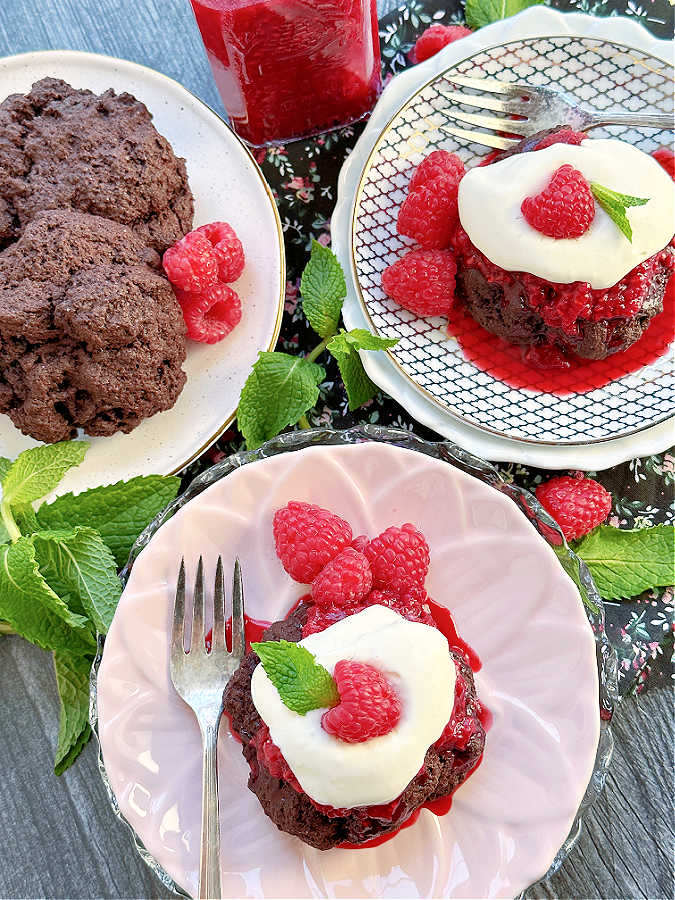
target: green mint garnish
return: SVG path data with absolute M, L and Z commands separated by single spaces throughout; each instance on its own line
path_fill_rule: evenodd
M 302 308 L 312 328 L 322 340 L 306 357 L 296 357 L 280 352 L 261 352 L 241 392 L 238 411 L 238 424 L 249 449 L 255 449 L 287 427 L 300 423 L 302 427 L 310 427 L 305 414 L 318 402 L 320 384 L 326 377 L 326 370 L 315 362 L 326 350 L 336 358 L 348 397 L 350 410 L 354 410 L 373 397 L 377 389 L 364 370 L 358 350 L 378 351 L 394 345 L 398 340 L 380 338 L 363 329 L 338 333 L 341 310 L 346 293 L 344 273 L 337 259 L 329 249 L 313 240 L 310 258 L 301 278 Z
M 640 198 L 616 192 L 597 183 L 591 182 L 590 187 L 593 194 L 598 203 L 610 217 L 627 239 L 632 243 L 632 229 L 626 213 L 626 208 L 645 205 L 650 198 Z
M 339 703 L 339 695 L 335 681 L 328 671 L 316 661 L 312 653 L 298 644 L 282 640 L 254 643 L 250 646 L 259 656 L 265 672 L 278 691 L 282 701 L 288 708 L 301 715 L 313 709 L 333 707 Z
M 346 286 L 344 274 L 338 261 L 332 251 L 313 240 L 310 259 L 302 274 L 300 288 L 302 299 L 302 308 L 313 330 L 322 338 L 330 337 L 336 333 L 343 302 L 346 295 Z
M 84 491 L 78 495 L 66 494 L 34 511 L 33 504 L 56 487 L 65 473 L 83 460 L 88 444 L 77 441 L 44 445 L 24 451 L 13 461 L 0 456 L 0 634 L 13 632 L 53 653 L 60 700 L 60 725 L 54 772 L 61 774 L 75 760 L 91 735 L 88 719 L 89 697 L 89 675 L 97 646 L 96 631 L 106 634 L 122 590 L 116 569 L 124 563 L 134 541 L 155 515 L 175 497 L 181 481 L 174 477 L 148 476 Z
M 386 339 L 373 334 L 365 329 L 355 329 L 349 332 L 343 331 L 330 339 L 327 344 L 327 348 L 336 359 L 347 392 L 350 410 L 355 410 L 368 400 L 374 396 L 378 389 L 366 373 L 359 355 L 358 350 L 379 351 L 395 346 L 399 339 Z
M 465 11 L 465 17 L 468 26 L 473 29 L 477 29 L 496 21 L 507 18 L 529 7 L 543 3 L 546 0 L 466 0 Z
M 648 589 L 675 584 L 675 526 L 662 524 L 656 526 L 634 530 L 619 529 L 609 526 L 600 526 L 572 546 L 576 554 L 581 557 L 589 568 L 599 592 L 603 598 L 610 600 L 632 597 Z

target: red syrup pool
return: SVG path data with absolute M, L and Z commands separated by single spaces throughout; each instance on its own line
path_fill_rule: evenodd
M 473 672 L 479 671 L 482 665 L 477 653 L 464 641 L 460 638 L 450 612 L 447 608 L 429 599 L 429 607 L 433 618 L 438 628 L 446 637 L 451 648 L 465 655 Z M 447 814 L 452 806 L 453 793 L 423 804 L 395 831 L 389 833 L 359 844 L 345 842 L 338 845 L 338 849 L 354 849 L 359 850 L 373 848 L 393 839 L 401 831 L 415 824 L 424 808 L 438 817 Z M 493 717 L 489 710 L 481 704 L 478 718 L 486 732 L 491 726 Z M 458 787 L 466 781 L 482 762 L 483 754 L 481 755 Z
M 625 351 L 613 354 L 603 360 L 588 360 L 566 355 L 554 349 L 548 360 L 528 361 L 525 348 L 509 343 L 484 329 L 461 306 L 452 310 L 448 331 L 457 339 L 466 359 L 482 370 L 515 388 L 523 388 L 562 396 L 601 388 L 613 381 L 654 362 L 664 355 L 675 336 L 675 276 L 671 276 L 665 292 L 663 312 L 657 315 L 641 338 Z

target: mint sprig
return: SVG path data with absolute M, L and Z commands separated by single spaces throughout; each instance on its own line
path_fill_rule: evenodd
M 305 648 L 295 643 L 283 640 L 252 643 L 251 647 L 258 655 L 265 672 L 278 691 L 282 702 L 291 710 L 304 716 L 308 711 L 319 708 L 329 708 L 338 704 L 340 699 L 336 683 L 331 675 L 324 667 L 317 663 L 313 654 Z
M 55 488 L 65 473 L 82 461 L 89 445 L 76 441 L 39 446 L 25 451 L 12 461 L 0 456 L 0 516 L 0 634 L 15 633 L 53 654 L 60 701 L 60 725 L 54 771 L 59 774 L 71 765 L 89 738 L 89 676 L 97 645 L 96 632 L 106 634 L 122 590 L 116 569 L 125 562 L 133 542 L 150 521 L 176 495 L 180 482 L 176 477 L 148 476 L 63 496 L 34 510 L 34 503 Z
M 595 182 L 590 182 L 590 187 L 593 195 L 599 204 L 629 241 L 632 243 L 632 229 L 626 213 L 626 208 L 645 205 L 650 198 L 641 198 L 616 192 Z
M 675 526 L 662 524 L 656 526 L 632 530 L 615 528 L 610 526 L 600 526 L 572 546 L 576 554 L 584 560 L 602 597 L 609 600 L 633 597 L 649 589 L 675 584 Z
M 542 4 L 546 0 L 466 0 L 465 9 L 465 17 L 468 26 L 473 29 L 477 29 L 489 24 L 512 16 L 531 6 Z
M 370 400 L 378 390 L 364 370 L 359 351 L 378 351 L 394 346 L 398 340 L 381 338 L 364 329 L 339 330 L 339 320 L 346 292 L 346 283 L 342 269 L 333 252 L 313 240 L 310 258 L 301 278 L 302 308 L 312 328 L 322 340 L 306 357 L 296 357 L 280 352 L 261 352 L 242 390 L 238 410 L 238 424 L 249 449 L 254 449 L 278 434 L 285 428 L 299 423 L 303 427 L 309 427 L 306 413 L 316 405 L 320 392 L 320 385 L 326 376 L 325 369 L 315 361 L 327 351 L 335 357 L 348 397 L 349 407 L 352 411 Z

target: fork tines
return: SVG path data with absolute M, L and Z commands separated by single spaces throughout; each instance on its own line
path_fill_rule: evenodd
M 507 116 L 519 115 L 521 119 L 503 118 L 466 112 L 454 106 L 444 108 L 443 111 L 448 117 L 477 127 L 525 137 L 531 130 L 526 123 L 525 112 L 532 95 L 530 86 L 520 83 L 508 83 L 492 78 L 475 78 L 459 74 L 445 75 L 447 81 L 456 86 L 487 92 L 479 96 L 455 91 L 440 91 L 440 94 L 454 104 L 460 104 L 503 113 Z M 508 149 L 517 143 L 516 139 L 504 136 L 469 130 L 452 126 L 442 126 L 441 130 L 465 140 L 486 145 L 498 149 Z M 493 93 L 501 97 L 489 96 Z

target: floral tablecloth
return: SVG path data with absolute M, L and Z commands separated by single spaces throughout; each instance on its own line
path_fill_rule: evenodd
M 330 245 L 330 217 L 335 203 L 337 179 L 342 164 L 364 126 L 358 125 L 285 146 L 257 151 L 257 158 L 277 200 L 285 236 L 287 267 L 285 313 L 277 349 L 296 354 L 310 351 L 318 341 L 298 306 L 300 275 L 307 261 L 312 237 L 325 245 Z M 673 588 L 665 588 L 606 605 L 606 633 L 620 656 L 619 682 L 622 692 L 643 687 L 653 659 L 672 654 Z M 613 504 L 609 524 L 630 529 L 674 521 L 675 450 L 633 461 L 593 474 L 612 494 Z M 311 425 L 344 428 L 362 421 L 412 430 L 431 441 L 440 436 L 416 423 L 400 405 L 382 393 L 356 412 L 350 413 L 335 361 L 327 355 L 319 360 L 327 369 L 327 380 L 321 385 L 318 406 L 307 416 Z M 389 12 L 380 21 L 384 82 L 410 64 L 408 54 L 418 34 L 435 21 L 446 24 L 463 22 L 460 4 L 441 5 L 437 0 L 413 0 Z M 660 38 L 673 38 L 673 6 L 666 0 L 563 0 L 551 6 L 601 15 L 626 15 L 638 20 Z M 222 457 L 241 449 L 244 441 L 236 428 L 232 428 L 186 472 L 186 481 Z M 515 464 L 501 464 L 497 466 L 503 478 L 532 490 L 552 473 Z

